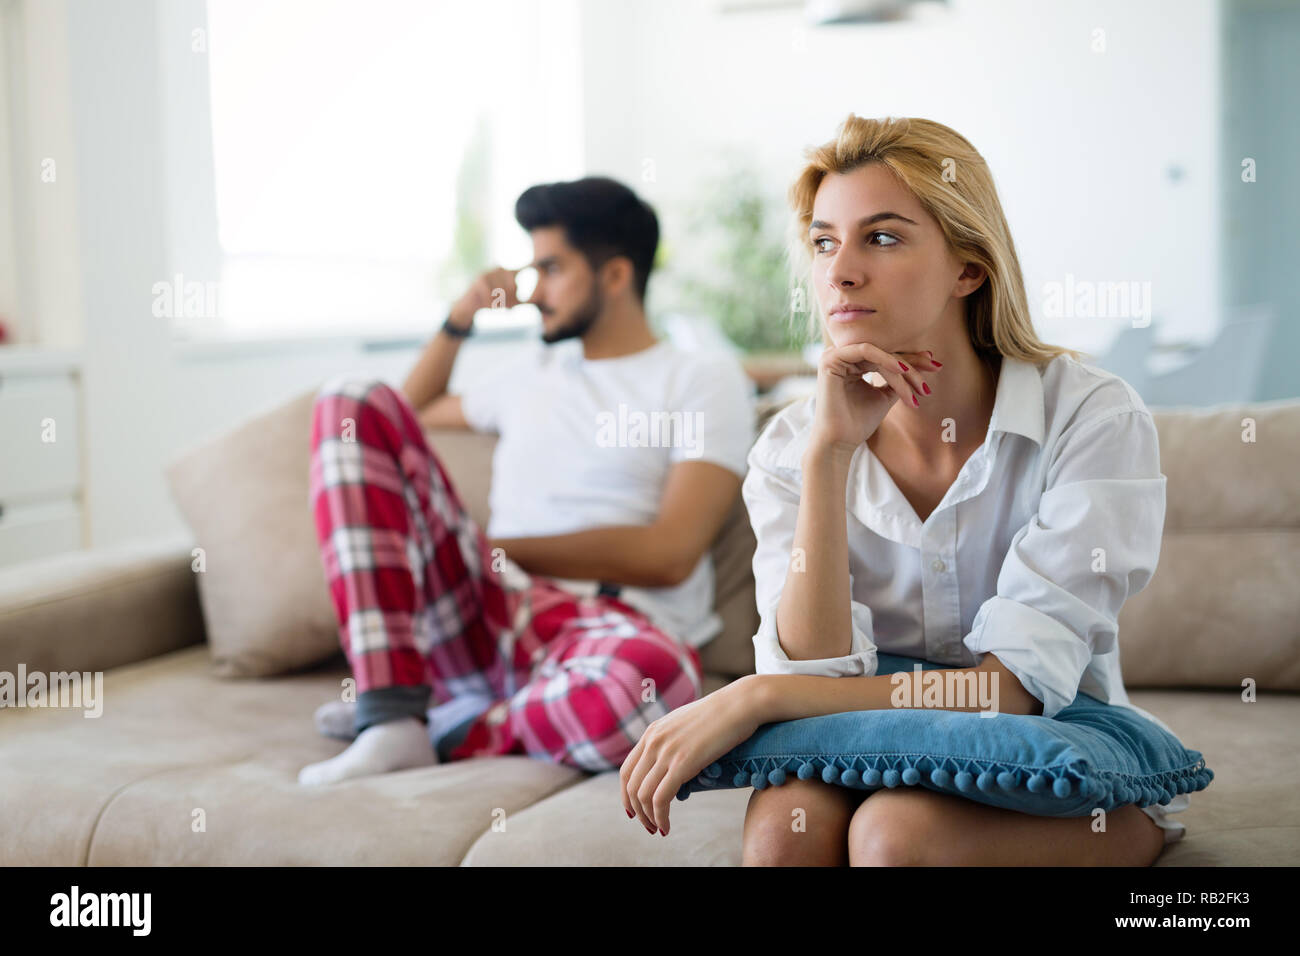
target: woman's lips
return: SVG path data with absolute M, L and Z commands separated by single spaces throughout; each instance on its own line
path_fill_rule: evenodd
M 875 310 L 867 309 L 853 309 L 832 313 L 831 320 L 837 322 L 847 322 L 861 319 L 875 313 Z

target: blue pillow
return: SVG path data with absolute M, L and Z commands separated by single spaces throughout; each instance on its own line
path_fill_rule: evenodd
M 1108 812 L 1128 804 L 1167 804 L 1179 793 L 1201 791 L 1214 777 L 1200 752 L 1185 749 L 1177 738 L 1129 708 L 1110 705 L 1082 692 L 1053 718 L 1008 714 L 982 718 L 978 713 L 914 708 L 857 711 L 764 724 L 750 737 L 678 789 L 679 801 L 700 790 L 780 785 L 793 776 L 864 790 L 907 785 L 962 796 L 981 803 L 1035 815 L 1064 817 L 1087 816 L 1098 806 Z M 949 667 L 890 654 L 878 654 L 878 674 Z

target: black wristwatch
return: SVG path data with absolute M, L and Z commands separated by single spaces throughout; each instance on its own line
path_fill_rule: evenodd
M 463 339 L 471 336 L 473 332 L 473 323 L 467 328 L 462 329 L 455 326 L 451 323 L 450 313 L 442 326 L 442 331 L 455 338 Z

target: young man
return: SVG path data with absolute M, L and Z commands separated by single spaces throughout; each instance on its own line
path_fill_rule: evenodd
M 702 695 L 699 648 L 722 626 L 713 610 L 713 571 L 708 551 L 739 491 L 753 429 L 751 387 L 735 360 L 683 353 L 652 336 L 643 304 L 659 236 L 654 210 L 623 185 L 603 177 L 531 187 L 518 198 L 515 218 L 531 235 L 538 280 L 530 301 L 542 314 L 542 346 L 461 395 L 446 393 L 456 355 L 480 307 L 516 305 L 515 272 L 496 268 L 482 275 L 458 301 L 399 391 L 375 380 L 338 380 L 320 390 L 313 417 L 312 501 L 327 578 L 358 692 L 356 705 L 333 702 L 317 711 L 317 725 L 327 734 L 356 740 L 339 756 L 301 770 L 300 783 L 316 784 L 475 756 L 522 752 L 594 772 L 618 768 L 650 721 Z M 450 427 L 497 432 L 487 538 L 470 519 L 421 429 Z

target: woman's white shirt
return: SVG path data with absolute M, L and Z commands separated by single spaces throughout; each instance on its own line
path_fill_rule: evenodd
M 788 573 L 799 573 L 800 557 L 792 554 L 801 485 L 801 466 L 815 409 L 815 396 L 795 402 L 774 416 L 750 451 L 743 495 L 757 539 L 754 567 L 760 626 L 754 637 L 757 673 L 873 676 L 877 651 L 919 658 L 954 667 L 973 667 L 991 651 L 1043 705 L 1043 717 L 1053 717 L 1082 691 L 1109 703 L 1129 707 L 1169 731 L 1166 724 L 1129 702 L 1121 678 L 1117 620 L 1123 601 L 1144 588 L 1156 569 L 1164 528 L 1166 478 L 1160 471 L 1157 431 L 1142 398 L 1123 379 L 1062 354 L 1041 367 L 1005 356 L 1001 362 L 993 410 L 984 442 L 968 459 L 942 500 L 923 523 L 865 442 L 851 461 L 846 494 L 852 637 L 845 656 L 791 661 L 777 638 L 776 611 Z M 1188 794 L 1179 794 L 1169 805 L 1144 808 L 1173 842 L 1186 828 L 1163 815 L 1187 808 Z

